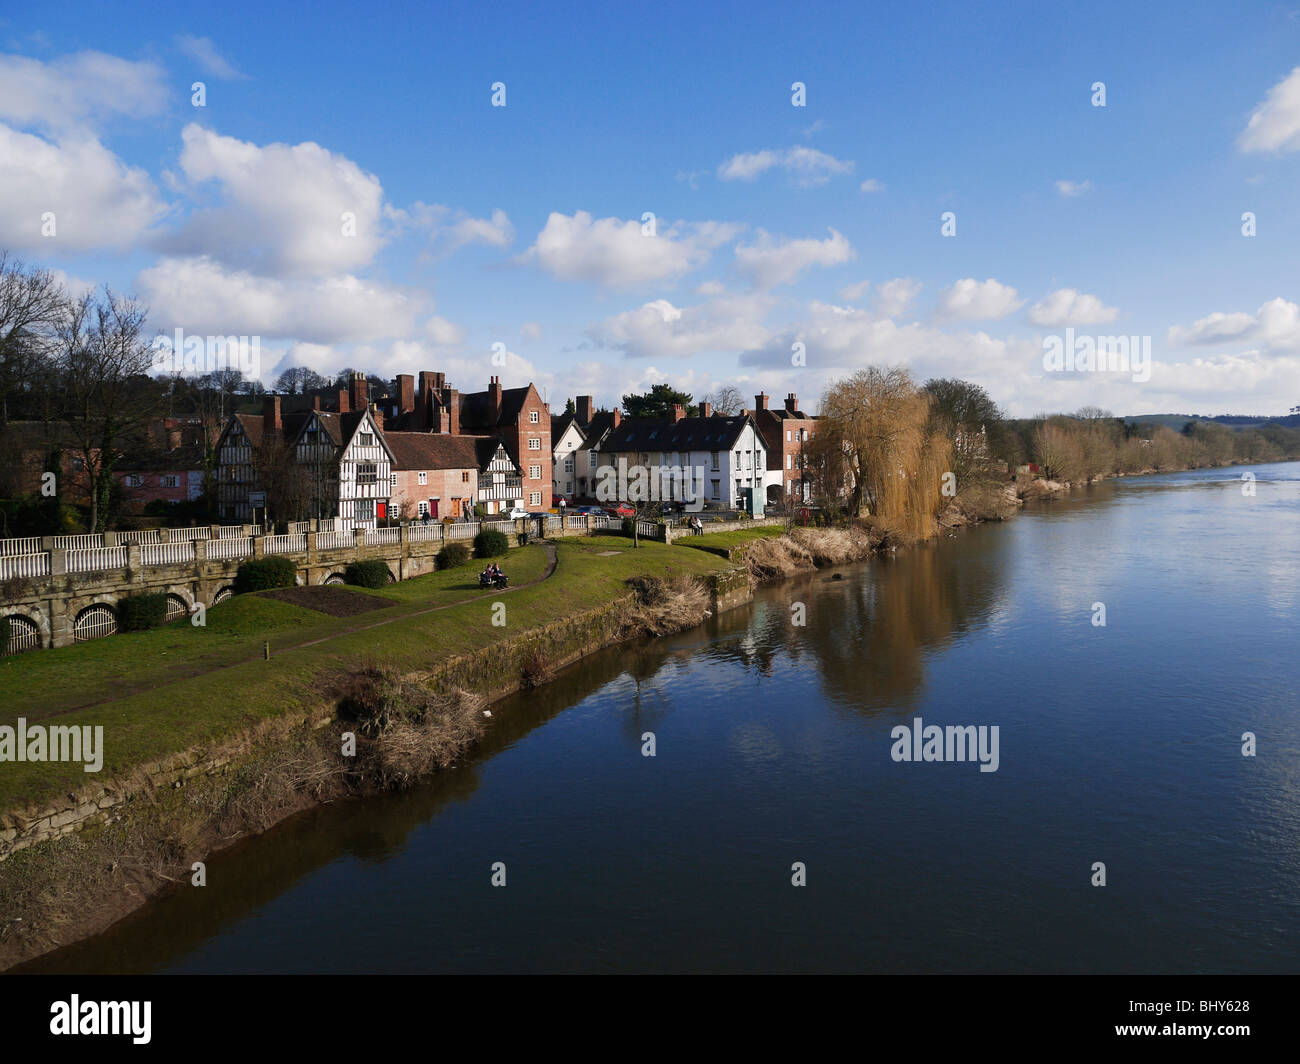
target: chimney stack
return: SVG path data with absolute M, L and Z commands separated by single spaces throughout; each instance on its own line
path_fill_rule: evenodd
M 313 405 L 312 407 L 313 411 L 321 411 L 321 398 L 319 394 L 315 394 L 313 397 Z
M 617 429 L 621 423 L 622 417 L 621 410 L 616 407 L 612 413 L 611 425 L 612 429 Z
M 339 389 L 337 393 L 337 412 L 343 414 L 350 412 L 349 399 L 349 394 L 347 390 Z
M 460 435 L 460 394 L 458 390 L 450 387 L 442 387 L 441 400 L 445 412 L 444 417 L 445 425 L 442 430 L 452 435 Z
M 794 414 L 799 412 L 796 394 L 792 392 L 787 395 L 785 402 L 785 408 L 787 412 Z
M 675 422 L 682 420 L 685 416 L 685 407 L 681 404 L 674 404 L 672 407 L 672 420 Z
M 594 414 L 594 397 L 590 395 L 582 395 L 577 397 L 575 406 L 577 419 L 580 425 L 585 426 L 590 423 Z
M 702 418 L 708 418 L 712 416 L 712 408 L 710 403 L 706 401 L 702 401 L 699 405 L 699 416 Z
M 356 370 L 352 375 L 350 386 L 350 406 L 353 411 L 359 412 L 365 409 L 368 404 L 369 385 L 365 374 Z
M 488 391 L 492 405 L 493 416 L 492 418 L 494 424 L 500 422 L 503 404 L 503 392 L 498 376 L 492 376 L 490 382 Z
M 276 395 L 264 397 L 263 406 L 263 430 L 264 434 L 273 432 L 278 434 L 282 429 L 280 397 Z
M 415 401 L 414 378 L 411 374 L 398 374 L 395 381 L 397 397 L 397 410 L 399 415 L 413 412 L 415 408 Z
M 768 397 L 766 393 L 760 393 L 755 396 L 755 412 L 768 410 Z

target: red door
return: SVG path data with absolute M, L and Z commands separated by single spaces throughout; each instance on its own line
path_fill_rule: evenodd
M 431 518 L 436 519 L 439 517 L 439 499 L 428 499 L 428 508 Z
M 383 501 L 379 501 L 377 504 L 377 519 L 381 521 L 386 520 L 386 508 L 387 504 Z

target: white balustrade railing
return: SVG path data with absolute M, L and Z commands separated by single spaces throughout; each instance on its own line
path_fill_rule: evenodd
M 419 523 L 411 525 L 408 530 L 409 540 L 413 542 L 437 540 L 442 540 L 442 526 L 440 522 L 432 522 L 428 524 Z
M 401 528 L 384 528 L 380 529 L 367 529 L 364 541 L 366 545 L 390 545 L 400 543 L 401 533 Z
M 79 535 L 52 536 L 53 547 L 57 549 L 74 550 L 81 550 L 105 547 L 102 534 L 83 534 Z
M 349 531 L 331 531 L 316 534 L 315 544 L 317 550 L 330 550 L 351 547 L 355 542 L 354 532 Z
M 0 540 L 0 557 L 8 556 L 36 554 L 41 551 L 41 537 L 28 537 L 26 538 L 13 538 Z
M 138 530 L 134 531 L 126 531 L 115 533 L 118 545 L 131 544 L 150 544 L 160 542 L 160 532 L 156 530 Z
M 478 524 L 471 522 L 456 522 L 443 526 L 443 538 L 448 540 L 469 539 L 473 538 L 478 532 Z
M 247 535 L 244 531 L 244 526 L 238 525 L 233 526 L 218 526 L 218 539 L 233 539 L 240 538 Z
M 301 552 L 305 552 L 307 548 L 307 538 L 305 534 L 288 534 L 263 537 L 264 553 L 268 554 L 281 554 Z
M 50 554 L 37 554 L 13 555 L 0 556 L 0 580 L 7 580 L 17 578 L 32 578 L 48 576 L 50 572 Z
M 158 565 L 181 564 L 192 562 L 196 559 L 195 542 L 185 540 L 177 542 L 141 544 L 141 561 L 143 565 Z
M 176 528 L 168 530 L 169 539 L 173 541 L 186 540 L 192 541 L 197 540 L 208 540 L 210 537 L 210 528 L 206 527 L 199 528 Z
M 229 560 L 249 556 L 253 553 L 251 539 L 244 537 L 242 538 L 222 538 L 209 541 L 206 546 L 206 555 L 209 560 Z
M 68 573 L 98 571 L 116 568 L 124 568 L 128 561 L 128 548 L 124 546 L 68 550 L 66 554 L 67 569 Z

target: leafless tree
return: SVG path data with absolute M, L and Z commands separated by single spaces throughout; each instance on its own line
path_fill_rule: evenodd
M 147 312 L 134 300 L 116 296 L 106 285 L 101 294 L 91 292 L 68 303 L 65 316 L 58 326 L 55 363 L 65 402 L 65 421 L 85 469 L 90 494 L 90 528 L 96 532 L 105 530 L 115 465 L 125 447 L 139 445 L 161 397 L 157 384 L 147 373 L 154 364 L 154 353 L 143 331 Z
M 11 259 L 6 251 L 0 251 L 0 430 L 8 422 L 11 399 L 31 386 L 34 378 L 47 372 L 52 343 L 67 302 L 67 291 L 50 270 L 26 267 L 21 261 Z

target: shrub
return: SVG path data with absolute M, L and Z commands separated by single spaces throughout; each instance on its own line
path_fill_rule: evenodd
M 234 593 L 240 594 L 270 589 L 292 587 L 296 585 L 297 572 L 294 564 L 289 558 L 274 556 L 245 562 L 239 566 L 233 585 Z
M 508 550 L 508 540 L 505 534 L 494 529 L 480 531 L 474 538 L 474 552 L 476 557 L 481 558 L 497 557 L 506 554 Z
M 8 617 L 0 617 L 0 656 L 8 653 L 11 631 L 10 621 Z
M 636 519 L 632 517 L 624 517 L 621 522 L 621 530 L 624 535 L 630 537 L 634 537 L 636 529 L 635 530 Z
M 344 579 L 347 584 L 374 589 L 384 587 L 391 582 L 391 575 L 387 564 L 381 560 L 366 560 L 351 563 L 347 565 L 344 571 Z
M 117 604 L 119 630 L 124 632 L 148 630 L 162 625 L 166 618 L 168 601 L 165 593 L 142 593 L 125 596 Z
M 440 571 L 466 564 L 470 560 L 471 554 L 469 546 L 461 541 L 446 544 L 436 556 L 436 566 Z

